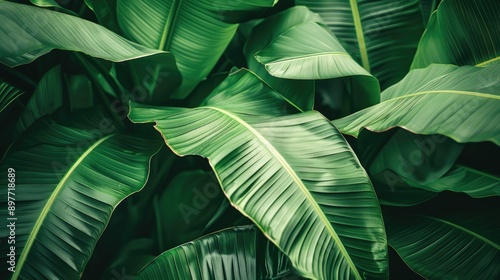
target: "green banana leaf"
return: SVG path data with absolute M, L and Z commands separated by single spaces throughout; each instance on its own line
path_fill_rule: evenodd
M 262 64 L 255 59 L 255 53 L 265 48 L 273 39 L 292 27 L 303 23 L 312 22 L 322 22 L 321 18 L 304 7 L 293 7 L 268 18 L 262 22 L 253 27 L 251 32 L 247 39 L 243 50 L 246 57 L 249 69 L 254 72 L 274 90 L 280 93 L 292 102 L 299 108 L 304 111 L 313 110 L 315 89 L 315 83 L 311 80 L 298 80 L 284 79 L 271 76 Z
M 25 131 L 37 120 L 46 115 L 51 114 L 63 105 L 63 88 L 61 74 L 61 67 L 58 65 L 47 72 L 41 79 L 29 101 L 17 122 L 13 132 L 13 138 L 16 139 Z
M 11 67 L 29 63 L 54 49 L 58 49 L 82 52 L 95 57 L 118 62 L 146 56 L 157 55 L 159 60 L 172 55 L 162 51 L 147 48 L 127 40 L 99 25 L 73 16 L 53 11 L 31 6 L 4 1 L 0 1 L 0 16 L 2 20 L 0 27 L 0 37 L 11 38 L 0 45 L 0 62 Z M 78 33 L 73 32 L 78 29 Z
M 409 0 L 405 1 L 393 0 L 374 1 L 366 0 L 296 0 L 296 4 L 306 6 L 321 16 L 334 34 L 343 43 L 344 47 L 359 64 L 365 69 L 379 79 L 382 90 L 401 80 L 408 71 L 417 47 L 419 39 L 424 30 L 424 25 L 422 19 L 419 0 Z
M 152 48 L 172 52 L 175 56 L 178 67 L 182 75 L 183 81 L 179 90 L 170 95 L 175 98 L 183 98 L 203 79 L 208 75 L 219 59 L 236 31 L 237 25 L 224 23 L 220 20 L 219 13 L 223 7 L 243 9 L 254 7 L 269 7 L 274 5 L 275 0 L 255 0 L 237 3 L 241 5 L 234 5 L 233 1 L 225 0 L 212 1 L 208 0 L 193 1 L 173 0 L 150 0 L 144 1 L 122 0 L 117 2 L 117 20 L 120 28 L 126 37 L 143 45 Z
M 427 27 L 426 31 L 421 39 L 411 67 L 413 69 L 426 67 L 432 63 L 461 65 L 472 65 L 483 66 L 495 61 L 500 60 L 500 28 L 500 19 L 497 14 L 500 14 L 500 7 L 497 0 L 478 0 L 474 1 L 462 0 L 444 0 L 438 7 L 437 11 L 433 13 Z
M 426 215 L 407 215 L 388 219 L 387 230 L 390 244 L 402 258 L 413 270 L 427 279 L 497 279 L 500 274 L 500 235 L 497 218 L 493 213 L 499 212 L 489 211 L 473 216 L 460 214 L 455 217 L 445 219 Z
M 219 180 L 224 192 L 235 208 L 255 222 L 270 240 L 289 256 L 293 265 L 302 276 L 314 279 L 361 279 L 365 276 L 370 278 L 387 277 L 387 249 L 385 243 L 384 227 L 378 202 L 369 178 L 344 138 L 322 115 L 314 111 L 291 115 L 278 111 L 273 111 L 282 100 L 264 92 L 258 87 L 253 86 L 253 90 L 241 90 L 251 77 L 258 81 L 252 74 L 239 71 L 227 79 L 241 78 L 232 82 L 233 87 L 214 95 L 205 102 L 204 106 L 192 109 L 167 107 L 155 107 L 131 103 L 129 118 L 136 123 L 156 122 L 156 129 L 161 132 L 170 148 L 178 155 L 199 155 L 207 157 Z
M 220 231 L 182 245 L 163 253 L 141 270 L 137 275 L 137 279 L 188 279 L 199 280 L 260 279 L 298 279 L 293 273 L 293 268 L 285 255 L 268 240 L 253 226 L 241 226 Z
M 497 76 L 500 71 L 500 63 L 495 63 L 487 67 L 483 67 L 444 65 L 432 65 L 426 68 L 413 70 L 399 83 L 384 91 L 381 96 L 383 101 L 379 104 L 334 121 L 332 123 L 344 133 L 358 137 L 360 129 L 364 127 L 372 131 L 384 131 L 397 126 L 415 133 L 424 134 L 442 134 L 460 143 L 469 142 L 491 141 L 500 146 L 500 86 L 500 81 Z
M 24 136 L 9 150 L 1 164 L 0 175 L 7 179 L 7 172 L 10 168 L 15 170 L 15 190 L 11 190 L 15 199 L 15 210 L 13 215 L 5 217 L 6 212 L 2 212 L 2 220 L 12 216 L 16 225 L 16 264 L 12 279 L 44 278 L 53 279 L 76 279 L 80 277 L 98 239 L 104 230 L 115 207 L 126 197 L 140 190 L 148 178 L 150 157 L 155 154 L 161 145 L 160 139 L 154 137 L 149 140 L 136 136 L 117 133 L 109 120 L 101 114 L 85 114 L 74 115 L 81 124 L 87 124 L 86 128 L 75 128 L 79 123 L 72 123 L 72 127 L 62 123 L 70 121 L 68 117 L 60 116 L 61 120 L 57 120 L 45 118 L 31 126 Z M 7 191 L 0 193 L 1 209 L 7 209 Z M 1 230 L 1 237 L 6 237 L 8 233 L 5 228 Z M 2 262 L 6 264 L 6 255 L 2 255 Z M 98 126 L 89 129 L 88 123 Z

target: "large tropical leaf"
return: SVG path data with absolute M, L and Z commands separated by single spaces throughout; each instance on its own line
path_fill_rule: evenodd
M 369 277 L 386 277 L 387 265 L 384 227 L 378 202 L 368 177 L 344 138 L 322 115 L 315 111 L 285 116 L 282 111 L 273 110 L 281 101 L 270 94 L 257 87 L 253 90 L 241 90 L 242 82 L 247 85 L 252 74 L 240 72 L 232 75 L 241 79 L 233 82 L 233 88 L 214 95 L 205 102 L 204 106 L 192 109 L 165 107 L 153 107 L 132 103 L 129 118 L 138 123 L 156 122 L 156 128 L 162 133 L 171 149 L 180 155 L 200 155 L 208 158 L 227 197 L 236 208 L 255 222 L 268 238 L 289 256 L 294 266 L 303 276 L 315 279 L 361 279 L 365 274 Z
M 139 272 L 136 279 L 188 279 L 199 280 L 262 279 L 298 279 L 293 273 L 293 268 L 285 255 L 268 240 L 253 226 L 242 226 L 228 229 L 214 233 L 164 252 Z
M 412 269 L 427 279 L 497 279 L 500 275 L 500 235 L 497 216 L 491 213 L 497 213 L 493 210 L 483 213 L 476 213 L 476 215 L 462 215 L 446 219 L 425 215 L 407 215 L 389 219 L 387 225 L 389 243 Z
M 420 0 L 407 1 L 391 0 L 381 0 L 377 1 L 369 0 L 296 0 L 297 5 L 304 5 L 320 15 L 331 30 L 342 42 L 345 48 L 353 57 L 361 65 L 380 80 L 382 90 L 401 80 L 408 70 L 417 47 L 418 41 L 424 30 L 420 9 Z
M 58 49 L 83 52 L 91 56 L 117 62 L 153 55 L 157 55 L 159 59 L 172 55 L 162 51 L 147 48 L 127 40 L 99 25 L 73 16 L 45 9 L 0 0 L 0 18 L 2 22 L 0 29 L 0 37 L 9 39 L 0 44 L 0 62 L 11 67 L 30 62 L 54 49 Z
M 313 80 L 298 80 L 284 79 L 271 76 L 262 64 L 255 59 L 254 54 L 273 41 L 273 38 L 284 32 L 293 26 L 308 22 L 321 22 L 321 18 L 304 7 L 293 7 L 268 18 L 262 23 L 252 27 L 252 31 L 249 36 L 244 47 L 244 51 L 249 69 L 253 71 L 274 90 L 280 93 L 292 102 L 303 111 L 313 110 L 314 101 L 314 93 L 315 85 Z
M 439 6 L 436 12 L 432 15 L 426 30 L 419 44 L 415 57 L 411 66 L 412 69 L 419 68 L 424 68 L 433 63 L 464 65 L 475 65 L 482 66 L 500 59 L 500 27 L 500 19 L 497 14 L 500 14 L 500 6 L 497 0 L 479 0 L 475 1 L 461 0 L 444 0 Z
M 398 126 L 416 133 L 425 134 L 441 134 L 451 138 L 458 142 L 468 142 L 491 141 L 500 145 L 500 84 L 498 77 L 500 70 L 500 63 L 495 63 L 486 68 L 469 66 L 437 65 L 432 65 L 424 69 L 413 70 L 399 83 L 381 93 L 383 102 L 333 122 L 342 132 L 356 136 L 363 127 L 373 131 L 383 131 Z
M 32 279 L 76 279 L 80 277 L 98 239 L 104 230 L 116 205 L 126 197 L 140 190 L 147 181 L 150 157 L 158 150 L 161 145 L 157 138 L 147 140 L 141 137 L 116 133 L 110 121 L 101 114 L 84 114 L 75 117 L 79 122 L 88 124 L 85 128 L 76 128 L 76 122 L 72 126 L 62 125 L 67 120 L 55 121 L 46 118 L 32 126 L 26 133 L 8 152 L 1 164 L 1 175 L 6 178 L 9 167 L 15 170 L 15 210 L 12 216 L 16 218 L 16 266 L 11 278 Z M 7 190 L 0 195 L 2 209 L 7 209 Z M 2 227 L 1 236 L 6 238 L 8 231 Z M 89 124 L 94 124 L 94 128 L 89 130 Z M 7 219 L 2 212 L 2 220 Z M 6 262 L 4 254 L 1 262 Z
M 24 109 L 19 119 L 16 124 L 13 134 L 14 139 L 18 137 L 22 133 L 38 119 L 48 114 L 51 114 L 61 106 L 63 102 L 63 90 L 60 66 L 56 66 L 47 72 L 41 79 L 37 87 L 30 100 Z
M 204 78 L 208 75 L 224 51 L 236 31 L 237 25 L 224 23 L 220 20 L 218 12 L 225 7 L 231 10 L 239 10 L 254 7 L 275 5 L 276 0 L 255 0 L 237 3 L 240 5 L 234 5 L 233 1 L 225 0 L 212 1 L 208 0 L 195 1 L 173 0 L 149 0 L 145 1 L 121 0 L 117 2 L 117 18 L 119 26 L 127 37 L 148 47 L 172 52 L 176 56 L 176 61 L 183 78 L 183 82 L 180 89 L 172 96 L 183 98 Z

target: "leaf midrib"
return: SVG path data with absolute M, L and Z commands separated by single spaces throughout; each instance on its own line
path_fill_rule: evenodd
M 161 50 L 168 51 L 170 48 L 171 43 L 173 35 L 173 31 L 177 17 L 179 13 L 180 8 L 182 4 L 183 0 L 173 0 L 163 31 L 160 40 L 158 48 Z
M 483 98 L 496 99 L 500 100 L 500 96 L 495 95 L 491 94 L 474 92 L 470 91 L 450 90 L 428 90 L 430 91 L 425 91 L 413 93 L 386 100 L 384 102 L 394 101 L 396 100 L 408 98 L 421 95 L 432 94 L 446 93 L 463 95 L 479 97 Z
M 34 226 L 29 235 L 20 257 L 18 261 L 16 269 L 12 277 L 13 280 L 16 280 L 22 270 L 22 268 L 30 252 L 32 246 L 45 219 L 53 205 L 60 193 L 64 188 L 68 179 L 85 158 L 97 147 L 106 140 L 115 135 L 116 134 L 111 134 L 102 138 L 95 143 L 85 151 L 71 167 L 66 173 L 54 190 L 43 208 Z
M 203 108 L 215 110 L 233 119 L 239 123 L 247 129 L 259 139 L 264 145 L 285 169 L 290 175 L 295 182 L 299 187 L 299 188 L 305 195 L 310 204 L 314 207 L 313 208 L 323 222 L 327 230 L 338 246 L 343 256 L 344 256 L 355 275 L 356 279 L 362 279 L 356 267 L 353 262 L 339 237 L 331 225 L 329 221 L 302 181 L 288 163 L 278 151 L 272 146 L 270 142 L 266 139 L 257 131 L 242 119 L 228 111 L 219 108 L 207 106 Z
M 286 62 L 290 62 L 298 60 L 307 59 L 316 57 L 329 56 L 342 56 L 350 58 L 350 55 L 344 52 L 323 52 L 325 53 L 320 53 L 312 55 L 308 55 L 296 56 L 289 58 L 288 57 L 265 63 L 265 65 L 272 65 Z M 260 62 L 261 62 L 257 57 L 260 52 L 255 53 L 255 58 Z
M 364 35 L 362 24 L 357 3 L 357 0 L 349 0 L 350 4 L 356 33 L 362 64 L 363 68 L 369 72 L 371 72 L 369 62 L 366 45 Z

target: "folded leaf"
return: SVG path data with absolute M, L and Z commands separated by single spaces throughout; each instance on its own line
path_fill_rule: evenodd
M 259 93 L 259 89 L 242 91 L 238 82 L 233 82 L 233 87 L 208 99 L 202 107 L 192 109 L 148 106 L 132 103 L 129 118 L 138 123 L 156 122 L 156 128 L 161 132 L 170 148 L 178 155 L 200 155 L 208 158 L 226 195 L 234 207 L 254 221 L 270 240 L 289 256 L 294 266 L 303 276 L 315 279 L 361 279 L 365 274 L 371 277 L 387 277 L 387 255 L 383 222 L 378 202 L 368 177 L 344 138 L 322 115 L 314 111 L 292 115 L 273 110 L 281 99 L 272 102 L 272 95 Z
M 491 214 L 496 212 L 486 212 L 470 217 L 458 216 L 452 219 L 443 219 L 430 216 L 418 215 L 408 215 L 390 219 L 387 225 L 389 243 L 412 269 L 427 279 L 496 279 L 500 274 L 500 244 L 498 226 L 496 216 Z
M 28 63 L 54 49 L 58 49 L 82 52 L 91 56 L 117 62 L 124 61 L 146 56 L 155 55 L 160 59 L 172 55 L 165 52 L 147 48 L 127 40 L 101 26 L 86 20 L 69 15 L 45 9 L 4 1 L 0 1 L 0 17 L 2 24 L 0 28 L 0 37 L 11 38 L 0 45 L 0 62 L 11 67 Z
M 500 14 L 500 7 L 497 0 L 478 0 L 474 1 L 462 0 L 446 0 L 441 3 L 436 12 L 432 14 L 426 30 L 419 43 L 418 48 L 411 67 L 413 69 L 426 67 L 433 63 L 463 65 L 475 65 L 482 66 L 500 59 L 500 27 L 500 19 L 497 14 Z
M 126 197 L 140 190 L 148 179 L 149 160 L 162 144 L 157 139 L 147 140 L 141 137 L 114 133 L 110 120 L 100 115 L 85 115 L 77 116 L 81 122 L 93 124 L 100 128 L 89 129 L 75 128 L 77 124 L 73 122 L 73 126 L 66 126 L 47 118 L 33 125 L 19 141 L 9 150 L 1 164 L 1 175 L 6 178 L 9 167 L 15 170 L 15 186 L 16 247 L 17 264 L 12 278 L 76 279 L 80 277 L 97 241 L 104 230 L 116 205 Z M 7 209 L 7 190 L 0 195 L 2 209 Z M 2 255 L 2 262 L 5 263 L 6 255 Z M 4 229 L 1 236 L 7 236 Z
M 324 26 L 320 23 L 321 21 L 308 10 L 303 7 L 297 7 L 283 12 L 265 20 L 255 28 L 246 47 L 247 55 L 253 56 L 258 62 L 262 64 L 271 76 L 285 79 L 304 80 L 329 79 L 353 76 L 359 78 L 354 85 L 359 85 L 353 90 L 355 110 L 375 104 L 379 101 L 379 88 L 378 81 L 352 59 L 335 36 Z M 302 102 L 304 92 L 298 92 L 298 89 L 290 89 L 283 94 L 293 101 L 297 99 L 296 103 L 304 103 L 304 109 L 313 102 L 308 103 Z M 285 80 L 267 79 L 263 77 L 265 81 L 278 90 L 282 89 L 281 83 L 288 82 Z M 272 25 L 281 25 L 281 27 L 272 27 Z M 255 43 L 258 35 L 259 42 Z
M 460 143 L 467 142 L 491 141 L 500 146 L 500 86 L 500 81 L 497 76 L 500 71 L 500 63 L 495 63 L 486 68 L 467 66 L 459 67 L 451 65 L 432 65 L 424 69 L 413 70 L 399 83 L 384 91 L 381 97 L 384 102 L 332 122 L 344 133 L 357 136 L 361 128 L 365 127 L 370 130 L 379 132 L 398 126 L 415 133 L 424 134 L 442 134 Z
M 293 269 L 286 256 L 281 252 L 253 226 L 242 226 L 228 229 L 214 233 L 164 252 L 139 272 L 136 279 L 188 279 L 199 280 L 262 279 L 293 279 Z
M 262 64 L 255 59 L 255 53 L 264 48 L 273 41 L 275 37 L 284 32 L 293 26 L 308 22 L 322 22 L 321 18 L 304 7 L 297 6 L 267 18 L 260 24 L 253 27 L 244 47 L 244 51 L 249 69 L 254 72 L 274 90 L 280 93 L 302 110 L 308 111 L 313 109 L 314 101 L 315 85 L 313 80 L 298 80 L 284 79 L 271 76 Z
M 420 9 L 420 0 L 414 0 L 407 1 L 391 0 L 373 1 L 367 0 L 296 0 L 297 5 L 304 5 L 320 15 L 333 33 L 342 43 L 344 47 L 358 63 L 380 80 L 381 88 L 385 89 L 402 79 L 409 68 L 417 47 L 419 39 L 424 30 Z

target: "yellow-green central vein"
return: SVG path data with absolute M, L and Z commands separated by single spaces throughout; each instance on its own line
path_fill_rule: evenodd
M 56 187 L 49 198 L 37 219 L 34 226 L 29 235 L 18 262 L 15 272 L 12 277 L 13 280 L 16 280 L 19 275 L 36 238 L 40 229 L 42 226 L 45 219 L 53 205 L 56 200 L 61 192 L 64 188 L 69 178 L 80 165 L 83 160 L 97 147 L 103 142 L 113 136 L 115 134 L 111 134 L 101 139 L 95 143 L 85 151 L 66 173 L 65 175 Z
M 325 56 L 342 56 L 350 58 L 350 55 L 344 52 L 327 52 L 323 53 L 319 53 L 311 55 L 308 55 L 296 56 L 292 58 L 287 57 L 275 60 L 276 61 L 267 62 L 263 62 L 267 65 L 265 66 L 270 65 L 279 64 L 285 62 L 290 62 L 299 60 Z M 260 52 L 258 52 L 253 56 L 257 57 L 258 56 Z M 262 60 L 256 59 L 260 62 Z
M 483 67 L 488 65 L 489 64 L 500 60 L 500 56 L 493 58 L 483 62 L 476 64 L 475 66 L 479 67 Z
M 362 65 L 364 69 L 370 72 L 370 66 L 368 58 L 367 50 L 364 35 L 363 29 L 359 12 L 357 2 L 356 0 L 350 0 L 350 4 L 352 12 L 355 29 L 358 43 L 360 52 Z
M 422 95 L 430 94 L 443 93 L 457 94 L 462 95 L 472 96 L 479 97 L 483 98 L 496 99 L 500 100 L 500 96 L 491 94 L 474 92 L 469 91 L 449 90 L 430 90 L 428 91 L 424 91 L 410 94 L 401 96 L 391 99 L 389 99 L 383 102 L 385 102 L 394 101 L 400 99 L 405 99 L 411 97 Z
M 247 129 L 259 139 L 290 175 L 301 191 L 305 194 L 306 198 L 312 206 L 315 211 L 336 243 L 336 244 L 354 273 L 355 277 L 358 279 L 362 279 L 355 265 L 336 232 L 320 207 L 302 181 L 284 158 L 262 135 L 247 123 L 237 116 L 225 110 L 213 107 L 204 107 L 210 109 L 215 110 L 235 120 Z
M 174 0 L 171 6 L 167 17 L 159 44 L 158 49 L 167 51 L 170 47 L 171 41 L 173 36 L 172 31 L 174 27 L 182 2 L 182 0 Z

